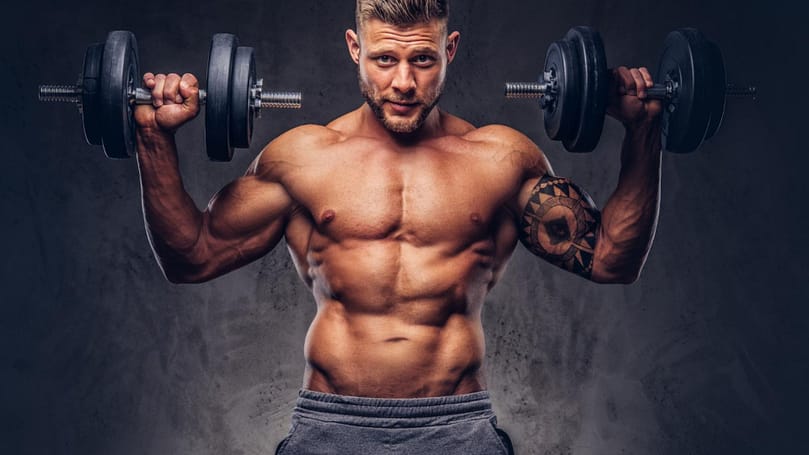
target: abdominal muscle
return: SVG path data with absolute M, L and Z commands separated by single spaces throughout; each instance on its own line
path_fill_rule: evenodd
M 311 390 L 344 395 L 397 398 L 440 396 L 475 392 L 486 388 L 481 369 L 485 348 L 480 316 L 483 300 L 492 280 L 491 242 L 481 242 L 458 251 L 447 251 L 437 246 L 418 247 L 401 240 L 386 239 L 348 243 L 327 243 L 319 250 L 310 251 L 307 270 L 318 305 L 318 311 L 308 331 L 305 347 L 307 366 L 303 387 Z

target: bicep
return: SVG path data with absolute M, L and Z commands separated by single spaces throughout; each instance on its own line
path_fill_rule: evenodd
M 518 206 L 523 207 L 519 221 L 520 226 L 519 233 L 521 242 L 534 254 L 541 257 L 555 265 L 589 279 L 592 275 L 594 255 L 600 221 L 600 213 L 587 193 L 567 178 L 545 174 L 540 177 L 531 178 L 525 182 L 519 194 Z
M 261 256 L 274 247 L 282 236 L 285 224 L 293 206 L 293 201 L 280 183 L 264 180 L 255 175 L 248 174 L 227 185 L 212 198 L 204 213 L 204 224 L 205 248 L 209 256 L 216 258 L 215 262 L 229 269 L 240 266 Z

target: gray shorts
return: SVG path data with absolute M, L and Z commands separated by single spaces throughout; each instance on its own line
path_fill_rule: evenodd
M 403 399 L 387 399 L 345 396 L 301 390 L 293 413 L 290 433 L 278 446 L 275 455 L 327 455 L 338 454 L 383 455 L 388 454 L 493 455 L 513 455 L 512 445 L 507 435 L 497 427 L 488 392 L 484 391 L 462 395 L 427 398 Z

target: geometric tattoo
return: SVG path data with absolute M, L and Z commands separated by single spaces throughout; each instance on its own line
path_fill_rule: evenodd
M 534 188 L 523 213 L 520 232 L 520 239 L 531 252 L 564 269 L 589 279 L 592 273 L 593 259 L 596 243 L 596 235 L 600 222 L 600 213 L 588 194 L 567 178 L 550 176 L 546 174 L 541 177 Z

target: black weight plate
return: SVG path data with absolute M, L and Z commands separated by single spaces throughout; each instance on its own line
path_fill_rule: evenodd
M 595 148 L 602 134 L 608 99 L 608 90 L 609 76 L 607 70 L 606 58 L 603 43 L 598 32 L 589 27 L 578 26 L 569 30 L 565 37 L 578 54 L 578 79 L 581 83 L 581 97 L 579 111 L 579 123 L 570 138 L 564 141 L 565 148 L 571 152 L 583 153 L 590 152 Z
M 233 63 L 238 41 L 235 35 L 223 33 L 213 35 L 209 56 L 207 78 L 206 116 L 205 123 L 206 152 L 212 161 L 231 161 L 233 154 L 233 147 L 230 140 L 230 109 L 231 101 L 230 97 Z
M 565 140 L 571 137 L 577 129 L 577 124 L 579 120 L 579 111 L 581 87 L 574 67 L 576 60 L 576 54 L 567 41 L 559 40 L 552 43 L 547 50 L 544 71 L 553 73 L 557 89 L 554 102 L 547 104 L 544 110 L 544 124 L 549 137 L 554 140 Z
M 84 59 L 81 85 L 82 89 L 81 100 L 83 125 L 83 129 L 86 141 L 90 144 L 95 145 L 102 145 L 102 113 L 100 112 L 99 89 L 101 66 L 104 44 L 100 43 L 94 43 L 87 47 Z
M 250 91 L 255 83 L 256 77 L 254 54 L 253 47 L 240 47 L 236 51 L 233 66 L 233 75 L 231 85 L 230 135 L 232 146 L 238 148 L 249 148 L 253 129 L 253 118 L 250 102 Z
M 721 51 L 715 43 L 708 41 L 710 56 L 708 66 L 711 77 L 711 84 L 708 90 L 708 94 L 710 114 L 710 120 L 706 132 L 705 138 L 706 140 L 712 137 L 720 127 L 723 118 L 725 107 L 727 82 L 725 68 Z
M 696 30 L 687 28 L 673 31 L 666 38 L 656 79 L 662 82 L 669 78 L 675 81 L 679 86 L 674 97 L 667 106 L 663 114 L 663 148 L 671 152 L 680 153 L 688 153 L 694 151 L 704 139 L 710 118 L 710 107 L 706 95 L 711 82 L 706 70 L 706 63 L 709 53 L 707 43 Z
M 135 125 L 133 115 L 133 107 L 129 102 L 128 93 L 135 88 L 135 83 L 139 77 L 137 44 L 134 34 L 128 31 L 114 31 L 109 33 L 105 43 L 102 57 L 100 95 L 103 131 L 102 140 L 105 153 L 110 158 L 127 158 L 134 155 L 136 147 L 135 140 Z

